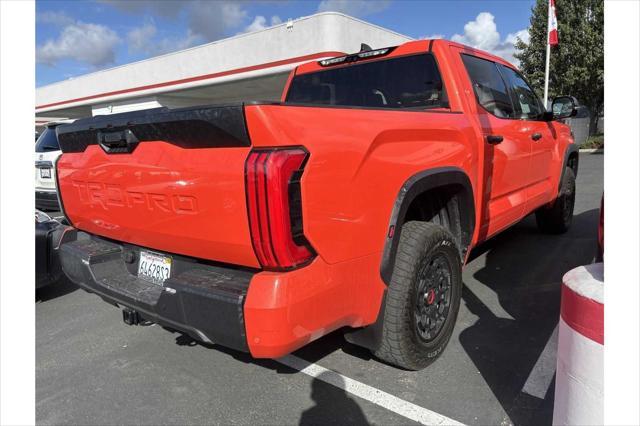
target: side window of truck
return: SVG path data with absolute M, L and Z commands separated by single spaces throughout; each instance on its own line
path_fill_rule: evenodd
M 501 71 L 506 80 L 509 87 L 513 94 L 516 112 L 516 118 L 531 120 L 539 119 L 544 111 L 543 105 L 535 93 L 521 75 L 511 68 L 501 65 L 499 65 Z
M 481 58 L 466 54 L 462 54 L 462 59 L 473 86 L 477 101 L 485 110 L 499 118 L 515 118 L 515 112 L 505 83 L 495 63 Z
M 412 108 L 419 109 L 448 107 L 444 87 L 435 60 L 431 54 L 419 54 L 408 56 L 364 62 L 297 75 L 293 79 L 287 94 L 286 103 L 301 104 L 402 109 Z

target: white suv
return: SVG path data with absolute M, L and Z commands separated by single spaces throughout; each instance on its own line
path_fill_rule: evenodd
M 59 146 L 55 129 L 58 125 L 73 122 L 73 120 L 66 120 L 64 121 L 48 123 L 45 129 L 36 141 L 35 148 L 35 184 L 36 208 L 40 210 L 53 211 L 59 211 L 60 207 L 58 201 L 56 188 L 55 167 L 55 162 L 62 153 Z

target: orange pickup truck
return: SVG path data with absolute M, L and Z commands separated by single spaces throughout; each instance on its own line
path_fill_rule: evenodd
M 56 163 L 60 203 L 70 224 L 58 248 L 63 270 L 72 281 L 122 309 L 126 324 L 151 321 L 206 342 L 213 342 L 263 358 L 278 358 L 344 326 L 347 340 L 370 349 L 380 360 L 408 369 L 423 369 L 441 354 L 453 332 L 461 298 L 461 269 L 473 247 L 534 212 L 542 231 L 560 233 L 568 230 L 572 220 L 578 157 L 569 127 L 558 121 L 575 113 L 574 98 L 556 98 L 549 113 L 517 69 L 497 56 L 445 40 L 424 40 L 373 50 L 364 45 L 360 52 L 301 65 L 291 72 L 281 101 L 169 109 L 163 108 L 82 119 L 56 128 L 63 154 Z

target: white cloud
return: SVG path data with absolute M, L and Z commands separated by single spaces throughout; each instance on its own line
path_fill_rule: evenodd
M 419 39 L 440 39 L 444 39 L 445 37 L 444 35 L 439 33 L 434 33 L 436 34 L 432 34 L 419 37 Z
M 172 18 L 178 16 L 188 3 L 187 1 L 179 0 L 99 0 L 99 2 L 110 5 L 122 11 L 130 13 L 144 13 L 149 11 L 166 18 Z
M 69 16 L 63 12 L 45 11 L 36 15 L 36 20 L 41 23 L 46 24 L 50 24 L 58 26 L 65 26 L 74 23 L 74 19 Z
M 245 28 L 245 31 L 248 32 L 258 31 L 267 28 L 266 18 L 263 16 L 260 15 L 256 16 L 253 22 Z
M 130 31 L 127 35 L 128 47 L 130 52 L 141 52 L 150 56 L 154 56 L 184 49 L 191 47 L 202 41 L 201 39 L 190 32 L 185 37 L 179 38 L 168 38 L 170 37 L 160 38 L 156 37 L 158 32 L 157 28 L 153 22 L 148 22 L 142 26 Z
M 517 42 L 518 38 L 522 40 L 524 43 L 528 44 L 530 40 L 530 37 L 528 29 L 524 29 L 522 30 L 515 32 L 517 33 L 512 33 L 508 34 L 505 40 L 506 43 L 514 44 Z
M 252 22 L 246 7 L 248 2 L 235 0 L 98 0 L 102 3 L 109 5 L 127 13 L 146 16 L 157 16 L 171 20 L 186 17 L 187 27 L 185 37 L 174 39 L 162 39 L 154 42 L 159 44 L 158 48 L 153 49 L 147 44 L 141 45 L 142 40 L 157 38 L 157 33 L 151 34 L 152 29 L 149 25 L 139 28 L 133 29 L 129 34 L 130 49 L 149 52 L 164 52 L 189 47 L 197 43 L 214 41 L 235 33 L 256 31 L 282 23 L 281 17 L 275 15 L 270 18 L 260 15 L 255 16 Z M 352 3 L 367 3 L 361 0 L 357 0 Z M 381 3 L 389 3 L 385 0 Z
M 156 26 L 152 23 L 148 23 L 131 31 L 127 34 L 127 39 L 129 44 L 128 47 L 130 51 L 145 51 L 148 47 L 155 36 L 157 32 Z
M 389 6 L 391 0 L 322 0 L 319 5 L 317 10 L 320 12 L 332 11 L 346 13 L 344 14 L 355 16 L 363 16 L 379 12 L 385 9 Z
M 487 51 L 501 57 L 510 62 L 518 65 L 518 61 L 514 58 L 515 48 L 515 44 L 518 37 L 528 44 L 529 38 L 528 29 L 523 29 L 513 33 L 509 33 L 503 41 L 498 31 L 494 16 L 490 13 L 486 12 L 482 12 L 477 16 L 475 20 L 467 23 L 464 27 L 464 34 L 454 34 L 450 40 L 468 45 L 479 49 Z
M 261 30 L 283 23 L 280 17 L 276 15 L 272 16 L 270 21 L 270 25 L 267 24 L 267 19 L 263 16 L 259 15 L 254 18 L 252 23 L 245 28 L 244 32 L 252 32 Z
M 241 3 L 234 2 L 212 1 L 197 1 L 192 3 L 189 14 L 189 29 L 196 35 L 202 36 L 205 40 L 210 41 L 218 40 L 228 34 L 230 29 L 236 28 L 242 24 L 248 16 L 248 12 L 243 8 Z
M 186 36 L 181 38 L 163 38 L 158 42 L 158 46 L 156 50 L 158 54 L 171 52 L 186 49 L 192 47 L 196 45 L 201 44 L 201 38 L 197 36 L 190 32 L 188 32 Z
M 493 15 L 487 12 L 482 12 L 477 16 L 475 20 L 467 23 L 464 27 L 464 35 L 454 34 L 451 39 L 454 41 L 473 46 L 473 47 L 485 50 L 489 50 L 498 45 L 500 41 L 500 36 L 497 30 Z
M 246 2 L 226 0 L 101 0 L 102 3 L 108 4 L 124 12 L 141 15 L 156 15 L 169 19 L 175 19 L 185 15 L 188 27 L 185 39 L 200 37 L 205 41 L 214 41 L 232 33 L 245 24 L 249 16 L 245 8 Z
M 66 25 L 56 39 L 49 39 L 42 45 L 36 47 L 36 62 L 54 66 L 58 62 L 65 59 L 70 59 L 89 64 L 95 68 L 114 63 L 115 59 L 115 47 L 121 41 L 118 35 L 108 27 L 101 25 L 77 21 Z

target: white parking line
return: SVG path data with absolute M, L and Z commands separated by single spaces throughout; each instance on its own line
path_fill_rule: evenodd
M 462 425 L 462 423 L 422 407 L 360 382 L 318 365 L 306 361 L 293 355 L 289 355 L 276 360 L 282 364 L 341 389 L 351 394 L 368 401 L 409 419 L 425 425 Z
M 552 380 L 556 370 L 556 359 L 558 335 L 558 324 L 554 330 L 532 370 L 522 390 L 523 392 L 538 398 L 544 399 Z

